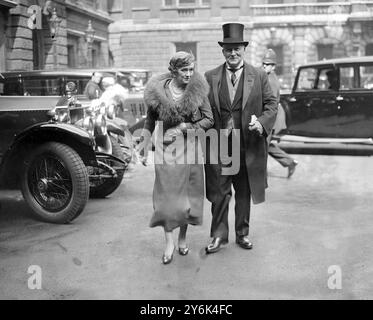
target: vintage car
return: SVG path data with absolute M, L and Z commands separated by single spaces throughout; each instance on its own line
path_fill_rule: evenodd
M 139 122 L 145 117 L 146 111 L 143 99 L 143 90 L 152 73 L 148 70 L 142 69 L 106 68 L 104 69 L 73 69 L 52 71 L 42 70 L 4 72 L 0 73 L 0 96 L 60 96 L 65 95 L 65 88 L 67 83 L 71 81 L 76 84 L 76 93 L 80 100 L 84 99 L 83 95 L 85 86 L 91 78 L 93 71 L 100 71 L 105 77 L 110 76 L 114 78 L 129 91 L 129 95 L 124 104 L 118 111 L 118 118 L 124 119 L 132 132 L 139 126 Z
M 372 154 L 373 136 L 373 56 L 346 58 L 319 61 L 314 63 L 300 66 L 297 72 L 292 90 L 286 94 L 281 94 L 281 104 L 284 109 L 286 116 L 287 129 L 282 131 L 277 138 L 283 148 L 293 152 L 301 150 L 307 150 L 311 153 L 350 154 Z
M 111 120 L 116 116 L 113 108 L 100 104 L 95 106 L 94 101 L 82 103 L 71 92 L 77 91 L 74 83 L 68 83 L 67 96 L 0 96 L 0 184 L 3 189 L 20 188 L 26 202 L 34 215 L 41 220 L 53 223 L 66 223 L 76 218 L 83 210 L 89 197 L 104 197 L 115 191 L 121 183 L 125 169 L 130 161 L 130 157 L 125 158 L 121 143 L 124 138 L 124 130 Z
M 83 94 L 85 86 L 91 78 L 92 74 L 92 70 L 63 70 L 59 71 L 39 70 L 34 70 L 32 71 L 18 71 L 4 72 L 0 73 L 0 95 L 11 96 L 61 96 L 65 94 L 65 90 L 67 82 L 75 82 L 77 94 Z

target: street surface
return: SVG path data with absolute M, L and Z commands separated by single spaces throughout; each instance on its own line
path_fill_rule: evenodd
M 164 242 L 163 229 L 147 227 L 152 213 L 152 189 L 154 178 L 153 166 L 144 167 L 138 164 L 133 171 L 127 174 L 120 188 L 106 200 L 90 200 L 82 215 L 68 225 L 55 225 L 39 222 L 29 217 L 20 192 L 1 191 L 0 196 L 0 299 L 225 299 L 373 299 L 373 157 L 293 155 L 300 162 L 292 179 L 286 179 L 287 171 L 270 157 L 269 162 L 269 186 L 266 203 L 252 207 L 251 222 L 251 238 L 254 244 L 253 250 L 246 251 L 235 245 L 233 201 L 230 216 L 230 243 L 218 253 L 206 256 L 203 249 L 209 241 L 210 213 L 210 204 L 206 202 L 203 226 L 190 228 L 188 233 L 189 255 L 181 256 L 175 253 L 173 262 L 169 265 L 161 264 Z M 41 289 L 29 290 L 30 266 L 41 267 Z

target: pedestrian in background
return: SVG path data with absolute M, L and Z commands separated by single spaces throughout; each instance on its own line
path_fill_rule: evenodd
M 98 72 L 93 72 L 91 79 L 92 80 L 89 80 L 84 90 L 84 94 L 88 97 L 87 98 L 91 100 L 100 98 L 102 94 L 103 91 L 100 86 L 103 77 L 102 73 Z
M 249 228 L 251 197 L 254 204 L 264 202 L 267 183 L 267 152 L 268 146 L 266 139 L 271 132 L 276 118 L 277 108 L 277 102 L 269 84 L 267 74 L 260 68 L 255 68 L 244 61 L 244 53 L 248 42 L 243 40 L 244 25 L 237 23 L 223 24 L 224 41 L 219 42 L 226 62 L 213 70 L 208 71 L 205 75 L 210 87 L 209 98 L 214 117 L 214 129 L 228 133 L 228 149 L 232 148 L 235 139 L 239 139 L 240 143 L 239 155 L 233 154 L 239 158 L 239 170 L 237 174 L 223 175 L 224 162 L 220 153 L 218 164 L 211 163 L 211 148 L 219 148 L 215 145 L 206 148 L 206 186 L 207 198 L 212 204 L 211 242 L 206 248 L 206 253 L 213 253 L 219 251 L 222 245 L 228 243 L 228 219 L 229 203 L 232 196 L 232 184 L 235 190 L 235 230 L 236 244 L 245 249 L 251 249 L 253 245 L 249 238 Z M 238 138 L 235 130 L 239 129 Z M 221 144 L 222 139 L 219 134 L 219 139 Z
M 280 84 L 276 75 L 275 71 L 277 60 L 276 54 L 273 49 L 268 49 L 265 53 L 262 62 L 263 69 L 264 69 L 268 76 L 269 82 L 273 92 L 276 97 L 278 105 L 278 111 L 275 124 L 271 133 L 268 137 L 268 141 L 269 145 L 268 151 L 269 155 L 273 157 L 277 161 L 284 167 L 288 168 L 288 179 L 292 176 L 298 163 L 298 162 L 272 142 L 272 137 L 273 133 L 277 133 L 282 130 L 286 128 L 285 117 L 285 113 L 280 103 Z
M 166 245 L 162 259 L 163 265 L 172 262 L 175 247 L 173 236 L 173 230 L 179 227 L 178 246 L 179 255 L 187 255 L 189 250 L 186 240 L 186 236 L 188 224 L 195 225 L 200 225 L 202 221 L 204 197 L 204 181 L 203 162 L 189 162 L 191 152 L 196 151 L 200 156 L 203 152 L 199 149 L 195 138 L 190 139 L 188 132 L 199 129 L 208 130 L 213 124 L 213 117 L 207 96 L 208 92 L 208 85 L 203 77 L 194 70 L 194 57 L 191 53 L 177 52 L 169 61 L 169 73 L 151 79 L 147 85 L 144 94 L 144 100 L 148 109 L 141 142 L 139 149 L 144 150 L 144 156 L 143 163 L 146 163 L 148 148 L 152 133 L 155 132 L 155 152 L 158 159 L 155 163 L 155 179 L 153 193 L 153 204 L 154 212 L 150 222 L 150 227 L 162 226 L 164 230 Z M 164 161 L 158 162 L 161 157 Z

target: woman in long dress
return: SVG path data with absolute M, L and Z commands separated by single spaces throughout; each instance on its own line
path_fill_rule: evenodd
M 204 196 L 204 180 L 202 154 L 199 141 L 196 137 L 197 130 L 206 130 L 213 126 L 213 116 L 207 96 L 209 88 L 204 78 L 194 70 L 194 55 L 184 52 L 177 52 L 170 60 L 168 68 L 170 72 L 153 78 L 149 82 L 144 93 L 144 99 L 148 109 L 142 137 L 142 148 L 144 148 L 144 162 L 146 160 L 152 133 L 154 138 L 155 150 L 155 180 L 153 192 L 153 203 L 154 211 L 150 223 L 150 227 L 160 226 L 164 228 L 166 244 L 162 260 L 164 264 L 171 263 L 176 245 L 173 240 L 173 230 L 179 227 L 178 246 L 178 252 L 182 255 L 187 255 L 189 250 L 186 240 L 187 224 L 200 225 L 202 221 Z

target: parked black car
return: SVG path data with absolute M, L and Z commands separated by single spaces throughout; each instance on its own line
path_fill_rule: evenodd
M 61 96 L 65 94 L 65 89 L 68 82 L 74 82 L 76 86 L 76 94 L 83 94 L 85 86 L 91 78 L 92 74 L 92 71 L 86 70 L 63 70 L 59 71 L 37 70 L 31 71 L 18 71 L 4 72 L 0 73 L 0 96 Z
M 66 223 L 76 218 L 83 210 L 90 196 L 99 197 L 104 197 L 116 190 L 122 180 L 128 161 L 124 157 L 119 141 L 124 135 L 123 130 L 108 119 L 113 116 L 108 113 L 108 107 L 103 105 L 94 106 L 89 103 L 83 104 L 73 95 L 68 92 L 75 91 L 74 84 L 70 83 L 67 96 L 60 97 L 56 96 L 0 96 L 0 184 L 2 188 L 20 188 L 26 202 L 35 216 L 45 221 L 55 223 Z
M 346 58 L 319 61 L 315 63 L 299 66 L 293 87 L 290 93 L 281 95 L 281 102 L 286 114 L 287 129 L 281 132 L 282 136 L 281 141 L 306 142 L 310 148 L 314 142 L 323 147 L 323 143 L 333 144 L 341 149 L 371 150 L 373 145 L 373 56 Z

